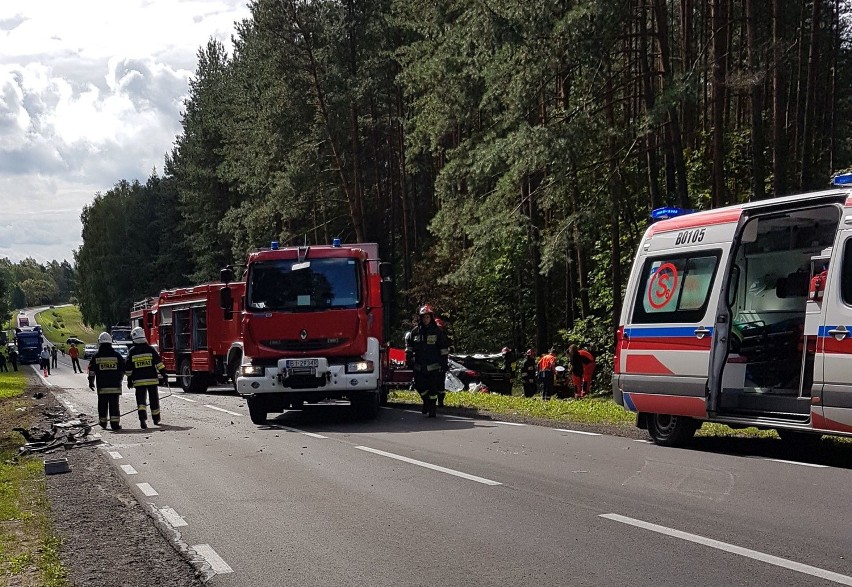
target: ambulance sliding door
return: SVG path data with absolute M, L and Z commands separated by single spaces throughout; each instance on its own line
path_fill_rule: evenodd
M 812 414 L 814 427 L 830 430 L 852 433 L 852 230 L 845 230 L 839 233 L 834 249 L 833 259 L 828 266 L 828 281 L 823 298 L 825 322 L 820 326 L 814 377 L 814 392 L 818 390 L 822 382 L 822 416 L 818 407 L 813 408 Z

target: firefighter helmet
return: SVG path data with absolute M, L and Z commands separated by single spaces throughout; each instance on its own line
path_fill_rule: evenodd
M 144 330 L 140 327 L 135 327 L 131 332 L 131 338 L 134 343 L 147 343 L 147 341 Z
M 501 354 L 507 354 L 511 352 L 511 349 L 508 347 L 503 347 L 501 350 Z
M 112 338 L 110 334 L 106 332 L 102 332 L 99 336 L 98 339 L 98 343 L 100 344 L 111 343 L 113 342 Z
M 434 316 L 434 312 L 431 306 L 427 303 L 428 304 L 425 304 L 419 309 L 418 314 L 420 315 L 429 314 Z

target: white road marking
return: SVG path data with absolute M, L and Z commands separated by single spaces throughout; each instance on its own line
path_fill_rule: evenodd
M 108 454 L 115 460 L 124 458 L 122 456 L 119 452 L 115 451 L 109 451 Z
M 354 448 L 408 463 L 448 474 L 480 483 L 493 486 L 501 485 L 500 482 L 495 481 L 436 465 L 413 459 L 399 455 L 364 446 L 357 446 Z
M 765 460 L 771 461 L 788 464 L 798 465 L 816 468 L 828 468 L 828 466 L 826 465 L 817 464 L 801 462 L 780 459 L 766 458 Z
M 167 507 L 159 510 L 162 515 L 169 524 L 174 528 L 188 526 L 188 524 L 173 508 Z
M 232 415 L 237 416 L 242 416 L 243 414 L 232 411 L 212 405 L 206 404 L 204 404 L 204 408 L 205 407 L 222 412 Z
M 172 397 L 176 398 L 174 399 L 179 399 L 183 401 L 192 403 L 196 403 L 196 400 L 189 398 L 184 397 L 180 395 L 173 395 Z
M 129 475 L 133 475 L 138 473 L 133 466 L 129 465 L 121 465 L 121 468 L 125 473 Z
M 633 439 L 634 442 L 645 443 L 651 444 L 652 442 L 652 441 L 644 439 Z
M 592 436 L 601 436 L 601 434 L 597 433 L 582 431 L 565 429 L 561 429 L 557 428 L 556 431 L 564 432 L 583 435 Z
M 320 434 L 307 432 L 301 432 L 301 434 L 311 437 L 321 439 L 327 439 L 328 437 Z
M 153 489 L 151 485 L 147 483 L 136 483 L 137 487 L 142 491 L 145 496 L 155 496 L 159 495 L 157 491 Z
M 658 533 L 720 550 L 801 573 L 813 576 L 844 585 L 852 586 L 852 577 L 757 551 L 659 525 L 611 513 L 612 514 L 600 514 L 601 517 Z
M 494 421 L 494 423 L 506 425 L 515 426 L 526 426 L 526 424 L 520 423 L 511 422 L 503 421 Z
M 233 569 L 221 558 L 209 544 L 199 544 L 191 547 L 197 554 L 204 558 L 214 572 L 218 574 L 232 573 Z

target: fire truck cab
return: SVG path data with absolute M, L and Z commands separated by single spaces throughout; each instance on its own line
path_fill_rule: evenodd
M 647 429 L 656 443 L 678 446 L 690 438 L 703 421 L 719 422 L 735 427 L 775 428 L 784 439 L 824 434 L 852 436 L 852 176 L 840 176 L 831 190 L 760 201 L 674 217 L 652 223 L 642 239 L 629 277 L 618 331 L 613 388 L 615 402 L 637 413 L 637 425 Z

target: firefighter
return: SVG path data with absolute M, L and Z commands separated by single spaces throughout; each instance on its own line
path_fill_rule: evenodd
M 444 393 L 445 374 L 448 368 L 449 352 L 449 345 L 447 337 L 443 330 L 435 324 L 433 311 L 430 305 L 426 304 L 418 310 L 419 324 L 412 330 L 406 346 L 406 365 L 414 371 L 414 384 L 423 401 L 422 411 L 430 417 L 436 417 L 436 405 L 439 399 L 439 394 Z
M 552 396 L 555 373 L 556 360 L 554 355 L 555 349 L 551 347 L 548 352 L 539 359 L 538 364 L 538 376 L 542 384 L 542 397 L 545 401 Z
M 537 389 L 536 382 L 536 363 L 534 351 L 531 348 L 526 351 L 524 361 L 521 368 L 524 396 L 528 398 L 533 397 L 536 393 Z
M 108 421 L 113 430 L 121 430 L 119 404 L 125 370 L 124 360 L 112 346 L 112 339 L 109 333 L 103 332 L 98 336 L 99 348 L 95 355 L 91 358 L 88 368 L 88 380 L 90 389 L 95 390 L 97 385 L 99 425 L 105 429 Z
M 575 397 L 582 398 L 590 392 L 590 389 L 595 367 L 595 360 L 593 355 L 587 350 L 583 349 L 579 349 L 577 345 L 573 344 L 568 347 L 568 354 L 571 364 L 572 379 L 575 391 Z
M 128 381 L 128 387 L 135 389 L 138 413 L 141 429 L 147 429 L 147 421 L 146 398 L 150 404 L 152 423 L 157 426 L 160 421 L 160 406 L 158 388 L 159 383 L 165 380 L 165 368 L 158 353 L 147 341 L 144 331 L 141 327 L 135 327 L 131 332 L 132 346 L 128 354 L 126 365 L 126 373 Z

